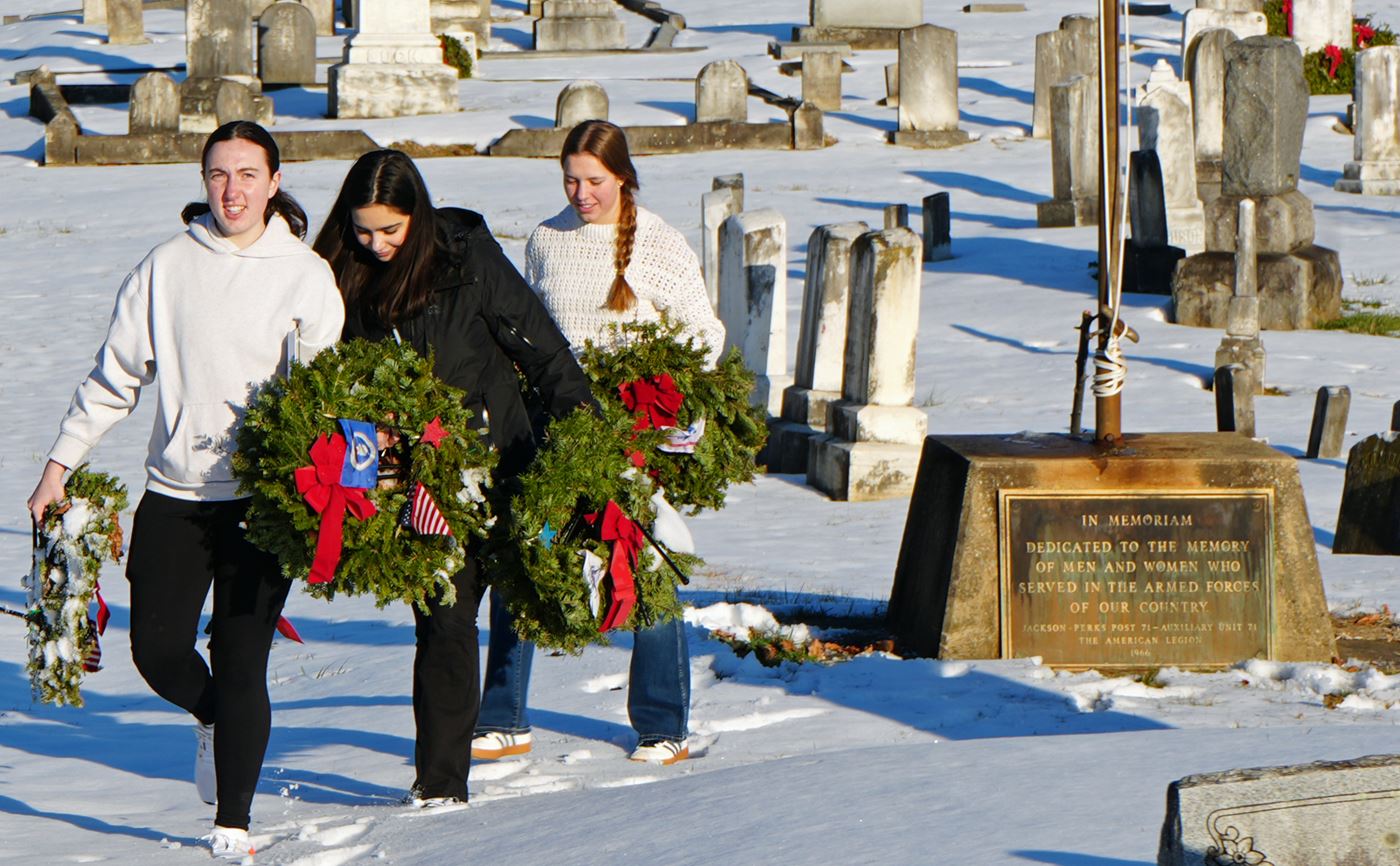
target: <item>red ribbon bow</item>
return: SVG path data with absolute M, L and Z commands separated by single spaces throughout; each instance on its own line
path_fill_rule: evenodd
M 313 463 L 295 470 L 297 488 L 314 510 L 321 514 L 315 555 L 308 582 L 314 584 L 331 582 L 342 552 L 344 515 L 347 509 L 358 519 L 365 520 L 377 513 L 377 509 L 360 489 L 343 487 L 340 483 L 347 445 L 342 435 L 320 436 L 309 450 Z
M 685 397 L 676 388 L 671 375 L 663 373 L 657 376 L 637 380 L 619 385 L 618 389 L 622 402 L 627 409 L 639 413 L 633 430 L 676 426 L 677 413 Z
M 1369 44 L 1376 34 L 1375 29 L 1363 23 L 1357 22 L 1354 25 L 1354 32 L 1356 40 L 1356 48 L 1363 49 Z
M 609 571 L 611 588 L 609 606 L 599 626 L 599 632 L 605 632 L 621 626 L 627 619 L 636 603 L 636 595 L 633 571 L 644 542 L 644 536 L 639 526 L 629 518 L 615 502 L 610 500 L 602 511 L 600 534 L 601 540 L 612 543 Z M 584 515 L 589 524 L 593 525 L 600 518 L 597 513 Z
M 1342 50 L 1338 46 L 1329 44 L 1324 47 L 1324 54 L 1330 61 L 1330 66 L 1327 73 L 1329 78 L 1335 79 L 1339 68 L 1343 60 Z
M 1291 0 L 1283 0 L 1282 5 L 1282 11 L 1285 18 L 1285 30 L 1287 36 L 1293 36 L 1293 12 Z

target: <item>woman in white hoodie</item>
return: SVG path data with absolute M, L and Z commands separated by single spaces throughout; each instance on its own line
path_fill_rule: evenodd
M 146 463 L 147 487 L 136 512 L 128 559 L 132 654 L 138 670 L 157 694 L 191 713 L 197 721 L 196 785 L 202 800 L 218 806 L 210 844 L 214 855 L 241 859 L 253 852 L 248 836 L 250 808 L 271 728 L 266 672 L 273 634 L 289 589 L 274 557 L 250 545 L 242 525 L 249 501 L 239 496 L 229 460 L 251 389 L 286 369 L 288 348 L 308 356 L 336 342 L 343 326 L 344 306 L 328 266 L 303 241 L 307 217 L 293 199 L 280 189 L 279 148 L 258 124 L 238 120 L 222 126 L 207 139 L 202 156 L 202 174 L 208 201 L 185 208 L 186 230 L 154 248 L 128 276 L 117 294 L 114 314 L 94 367 L 77 389 L 28 506 L 35 521 L 64 496 L 64 473 L 83 462 L 105 432 L 134 409 L 141 391 L 154 383 L 156 410 Z M 208 665 L 196 649 L 198 621 L 212 585 L 213 596 Z

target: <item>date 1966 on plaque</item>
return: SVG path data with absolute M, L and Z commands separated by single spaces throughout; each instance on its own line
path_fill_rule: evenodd
M 1135 667 L 1163 665 L 1221 667 L 1252 657 L 1269 657 L 1272 651 L 1273 537 L 1272 490 L 1137 490 L 1119 493 L 1006 489 L 999 491 L 1002 653 L 1006 658 L 1040 656 L 1046 664 L 1070 666 Z

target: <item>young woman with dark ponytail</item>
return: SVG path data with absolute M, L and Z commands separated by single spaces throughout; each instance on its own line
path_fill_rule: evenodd
M 480 214 L 460 208 L 436 208 L 412 160 L 397 150 L 378 150 L 362 156 L 350 170 L 314 247 L 332 266 L 347 306 L 345 338 L 398 339 L 433 359 L 435 375 L 465 392 L 464 401 L 500 453 L 496 481 L 507 479 L 527 467 L 537 448 L 516 369 L 543 398 L 549 413 L 557 418 L 594 402 L 586 378 L 542 304 L 504 254 Z M 426 614 L 414 606 L 416 649 L 413 671 L 416 776 L 408 799 L 420 807 L 434 808 L 467 800 L 470 743 L 479 703 L 477 606 L 484 586 L 477 557 L 469 554 L 465 566 L 452 577 L 457 601 L 451 606 L 433 598 Z
M 623 130 L 609 122 L 594 120 L 577 125 L 567 137 L 560 155 L 567 208 L 538 226 L 527 242 L 525 277 L 539 295 L 577 354 L 588 340 L 605 346 L 617 336 L 611 325 L 634 321 L 655 322 L 663 315 L 682 326 L 681 339 L 693 338 L 707 349 L 709 364 L 719 359 L 725 333 L 709 302 L 698 260 L 682 235 L 635 201 L 639 183 Z M 689 656 L 682 622 L 676 619 L 634 633 L 627 712 L 639 739 L 631 759 L 668 765 L 688 758 Z M 516 636 L 502 598 L 492 593 L 489 646 L 481 713 L 472 747 L 473 757 L 491 759 L 529 752 L 532 739 L 526 704 L 534 645 Z
M 242 861 L 254 852 L 248 833 L 251 805 L 269 737 L 271 718 L 266 672 L 274 631 L 290 587 L 274 557 L 252 546 L 244 536 L 248 499 L 240 497 L 229 461 L 250 391 L 286 369 L 288 348 L 307 357 L 337 341 L 345 312 L 329 268 L 304 242 L 306 214 L 282 188 L 278 147 L 259 125 L 241 120 L 219 127 L 206 141 L 200 165 L 208 201 L 185 207 L 186 231 L 155 247 L 130 273 L 118 292 L 114 314 L 93 370 L 78 387 L 42 475 L 27 504 L 35 521 L 64 497 L 64 473 L 82 463 L 108 429 L 132 412 L 143 388 L 155 389 L 156 412 L 146 463 L 147 485 L 135 516 L 128 558 L 132 655 L 138 671 L 158 695 L 192 714 L 197 722 L 196 789 L 204 802 L 217 805 L 214 830 L 208 838 L 213 855 Z M 213 586 L 208 665 L 196 649 L 199 618 Z

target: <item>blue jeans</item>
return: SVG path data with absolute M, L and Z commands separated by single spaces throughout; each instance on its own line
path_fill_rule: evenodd
M 688 713 L 690 694 L 689 653 L 682 620 L 678 618 L 633 633 L 633 646 L 629 675 L 628 708 L 629 720 L 641 739 L 658 738 L 681 740 L 688 736 Z M 488 652 L 482 701 L 476 732 L 522 733 L 530 730 L 527 702 L 534 643 L 520 639 L 515 632 L 504 599 L 492 588 Z

